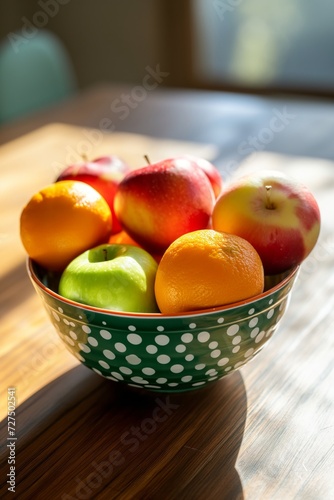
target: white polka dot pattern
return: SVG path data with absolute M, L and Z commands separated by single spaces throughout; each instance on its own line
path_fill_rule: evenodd
M 219 379 L 241 366 L 254 357 L 266 341 L 271 337 L 277 326 L 277 320 L 282 318 L 287 300 L 274 301 L 270 296 L 263 300 L 263 313 L 257 307 L 243 306 L 243 318 L 236 311 L 234 316 L 227 312 L 223 314 L 218 312 L 209 320 L 204 316 L 196 316 L 196 321 L 186 321 L 176 326 L 178 319 L 174 317 L 168 322 L 157 317 L 152 320 L 152 325 L 148 323 L 142 326 L 140 317 L 122 318 L 112 325 L 107 315 L 103 313 L 100 321 L 92 315 L 92 320 L 87 321 L 84 311 L 79 315 L 71 314 L 65 307 L 47 308 L 50 317 L 62 340 L 79 361 L 87 365 L 95 372 L 115 382 L 124 382 L 135 387 L 145 387 L 152 390 L 171 391 L 187 390 L 199 387 Z

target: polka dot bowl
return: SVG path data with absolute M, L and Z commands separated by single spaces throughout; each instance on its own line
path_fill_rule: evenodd
M 267 280 L 265 292 L 251 299 L 223 307 L 172 316 L 157 314 L 139 314 L 121 313 L 95 308 L 70 301 L 57 294 L 57 277 L 50 275 L 32 261 L 28 259 L 28 274 L 43 303 L 49 317 L 64 344 L 80 362 L 100 375 L 117 382 L 158 392 L 177 392 L 193 390 L 218 380 L 232 372 L 251 360 L 263 347 L 274 333 L 288 305 L 292 287 L 298 272 L 298 266 L 284 275 Z

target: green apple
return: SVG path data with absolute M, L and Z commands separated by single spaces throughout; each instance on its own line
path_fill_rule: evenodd
M 86 251 L 74 259 L 62 273 L 59 285 L 59 294 L 68 299 L 81 303 L 105 309 L 117 311 L 151 313 L 158 312 L 154 291 L 154 284 L 157 267 L 157 263 L 153 257 L 143 249 L 132 245 L 116 244 L 103 244 Z

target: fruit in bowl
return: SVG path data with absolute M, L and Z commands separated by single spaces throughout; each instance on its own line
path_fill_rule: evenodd
M 99 192 L 107 202 L 111 210 L 113 220 L 112 233 L 118 233 L 122 228 L 116 217 L 114 210 L 114 199 L 116 191 L 120 182 L 130 170 L 129 165 L 125 163 L 122 159 L 115 155 L 106 155 L 90 161 L 83 160 L 82 163 L 70 165 L 61 172 L 56 179 L 56 182 L 66 180 L 79 181 L 87 183 Z
M 216 198 L 220 195 L 223 187 L 223 180 L 218 169 L 210 162 L 203 158 L 190 155 L 186 155 L 183 157 L 192 161 L 194 165 L 200 168 L 207 176 L 210 182 Z
M 320 214 L 313 196 L 290 179 L 279 180 L 274 172 L 242 182 L 236 187 L 224 186 L 217 200 L 207 174 L 187 157 L 164 161 L 127 174 L 118 186 L 114 201 L 115 211 L 124 228 L 116 235 L 112 235 L 112 215 L 109 205 L 95 189 L 79 181 L 60 181 L 55 183 L 33 197 L 32 209 L 24 207 L 21 217 L 21 237 L 28 254 L 28 272 L 33 285 L 41 299 L 52 322 L 66 346 L 82 363 L 104 377 L 123 383 L 152 390 L 168 392 L 193 390 L 219 379 L 251 360 L 271 337 L 284 314 L 299 265 L 316 243 L 320 225 Z M 305 245 L 301 253 L 291 237 L 299 234 L 300 228 Z M 260 235 L 267 244 L 265 251 L 251 239 L 251 235 Z M 243 235 L 237 233 L 245 225 L 250 230 Z M 61 190 L 60 199 L 49 194 Z M 74 184 L 76 189 L 74 198 L 71 188 Z M 220 224 L 228 224 L 224 232 Z
M 257 252 L 249 242 L 237 236 L 208 229 L 195 231 L 182 235 L 171 244 L 163 255 L 157 270 L 155 285 L 156 298 L 160 311 L 167 314 L 172 314 L 207 308 L 220 306 L 250 298 L 263 292 L 264 286 L 264 273 L 261 260 Z
M 79 254 L 85 250 L 108 240 L 112 226 L 112 214 L 109 206 L 103 197 L 93 188 L 87 184 L 79 181 L 64 180 L 60 182 L 48 185 L 33 195 L 22 210 L 20 220 L 20 233 L 21 241 L 28 255 L 42 265 L 51 270 L 58 271 L 62 270 Z
M 224 190 L 215 205 L 212 217 L 212 225 L 214 229 L 238 235 L 249 241 L 258 252 L 262 260 L 266 274 L 275 274 L 285 271 L 302 262 L 310 253 L 316 244 L 320 230 L 320 211 L 317 203 L 313 195 L 308 188 L 293 178 L 280 172 L 271 170 L 265 170 L 244 176 L 231 182 Z
M 102 376 L 119 383 L 158 392 L 178 392 L 198 389 L 218 380 L 249 362 L 263 347 L 271 337 L 279 324 L 286 309 L 293 284 L 297 275 L 298 267 L 282 275 L 270 278 L 267 282 L 268 289 L 252 298 L 225 306 L 174 315 L 118 312 L 94 307 L 72 301 L 61 296 L 57 292 L 58 283 L 54 273 L 50 273 L 29 258 L 28 263 L 28 272 L 33 285 L 42 302 L 51 321 L 68 350 L 85 366 Z
M 74 301 L 116 311 L 141 312 L 158 312 L 154 290 L 154 285 L 157 267 L 155 259 L 146 251 L 133 245 L 115 244 L 104 244 L 86 251 L 78 256 L 66 267 L 61 276 L 58 288 L 60 295 Z
M 133 171 L 126 175 L 119 185 L 115 196 L 114 205 L 116 215 L 122 226 L 131 237 L 146 249 L 161 254 L 176 238 L 188 232 L 209 227 L 215 198 L 212 187 L 207 175 L 191 160 L 184 158 L 171 158 Z

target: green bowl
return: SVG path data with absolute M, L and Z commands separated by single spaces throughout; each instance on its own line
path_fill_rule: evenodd
M 28 274 L 44 306 L 51 321 L 68 350 L 83 364 L 105 378 L 134 387 L 160 392 L 179 392 L 197 389 L 218 380 L 249 362 L 270 339 L 277 327 L 287 307 L 292 287 L 297 275 L 298 266 L 283 275 L 267 279 L 265 292 L 251 299 L 222 307 L 176 315 L 121 313 L 80 304 L 61 297 L 57 292 L 57 277 L 47 272 L 29 258 L 28 263 Z

